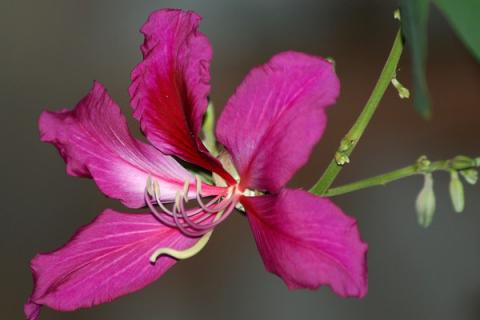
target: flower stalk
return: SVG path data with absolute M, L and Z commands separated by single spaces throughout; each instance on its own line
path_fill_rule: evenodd
M 344 165 L 350 162 L 350 156 L 354 149 L 358 143 L 377 108 L 386 90 L 390 84 L 391 80 L 395 78 L 396 74 L 397 66 L 403 50 L 403 42 L 400 29 L 397 33 L 390 52 L 379 78 L 372 92 L 361 113 L 352 127 L 341 141 L 340 145 L 328 167 L 320 178 L 309 191 L 318 195 L 324 195 L 330 187 L 342 169 Z
M 431 162 L 424 156 L 421 156 L 414 164 L 396 170 L 348 184 L 338 187 L 330 189 L 322 194 L 322 196 L 332 197 L 367 188 L 378 186 L 384 186 L 389 183 L 397 180 L 419 174 L 430 174 L 437 171 L 444 171 L 449 173 L 453 171 L 458 172 L 468 171 L 480 167 L 480 163 L 474 159 L 463 156 L 458 156 L 451 159 Z

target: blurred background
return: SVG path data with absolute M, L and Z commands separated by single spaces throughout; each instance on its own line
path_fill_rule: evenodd
M 218 112 L 248 71 L 279 51 L 292 49 L 334 58 L 342 85 L 341 96 L 336 106 L 329 109 L 329 125 L 310 162 L 291 180 L 291 186 L 308 188 L 314 183 L 331 158 L 341 138 L 352 124 L 367 98 L 385 61 L 397 28 L 392 16 L 397 1 L 296 0 L 190 1 L 44 1 L 3 0 L 0 4 L 0 47 L 1 69 L 0 86 L 2 154 L 1 195 L 3 204 L 1 225 L 0 312 L 2 319 L 22 319 L 22 306 L 33 287 L 28 261 L 38 252 L 50 251 L 62 245 L 78 227 L 89 222 L 104 209 L 110 207 L 125 211 L 117 202 L 103 197 L 92 181 L 66 176 L 64 164 L 54 147 L 40 143 L 36 123 L 41 110 L 71 107 L 89 90 L 94 79 L 101 81 L 131 119 L 127 90 L 131 70 L 141 58 L 138 47 L 144 41 L 138 30 L 150 12 L 161 7 L 178 7 L 197 11 L 203 16 L 202 31 L 208 35 L 214 50 L 212 69 L 212 97 Z M 41 319 L 378 319 L 480 319 L 480 186 L 466 186 L 467 205 L 464 213 L 455 215 L 448 198 L 448 177 L 440 173 L 435 176 L 438 207 L 432 226 L 426 230 L 417 226 L 414 208 L 415 198 L 422 185 L 422 178 L 416 177 L 394 183 L 385 188 L 374 188 L 334 198 L 335 202 L 358 219 L 363 237 L 369 244 L 369 295 L 361 300 L 339 298 L 326 287 L 316 291 L 289 291 L 279 279 L 265 271 L 245 219 L 238 214 L 218 228 L 206 249 L 192 259 L 180 263 L 157 282 L 138 292 L 101 306 L 69 313 L 58 313 L 45 308 Z M 443 16 L 434 8 L 430 18 L 428 76 L 434 111 L 431 121 L 423 121 L 414 111 L 410 101 L 401 100 L 390 87 L 363 139 L 336 184 L 346 183 L 411 164 L 423 153 L 434 159 L 448 158 L 458 154 L 480 156 L 480 68 L 453 33 Z M 405 53 L 400 64 L 399 80 L 408 87 L 410 83 L 409 60 Z

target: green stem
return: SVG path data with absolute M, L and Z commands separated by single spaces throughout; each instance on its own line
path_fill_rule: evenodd
M 431 173 L 437 171 L 447 171 L 449 172 L 453 170 L 458 171 L 466 170 L 476 168 L 480 166 L 480 163 L 474 159 L 466 158 L 462 156 L 459 156 L 452 159 L 437 161 L 430 163 L 425 157 L 421 157 L 415 164 L 380 175 L 372 177 L 342 186 L 330 189 L 321 195 L 324 196 L 331 197 L 375 186 L 383 186 L 391 182 L 414 175 L 419 174 Z
M 395 76 L 397 67 L 403 48 L 403 44 L 400 29 L 396 35 L 392 48 L 378 80 L 372 92 L 361 113 L 352 127 L 342 140 L 333 160 L 331 162 L 321 177 L 317 182 L 310 190 L 310 192 L 320 195 L 326 192 L 340 172 L 344 164 L 349 163 L 349 157 L 360 139 L 378 106 L 380 101 L 389 85 L 391 81 Z

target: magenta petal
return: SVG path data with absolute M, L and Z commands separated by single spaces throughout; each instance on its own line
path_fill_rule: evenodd
M 278 190 L 288 181 L 298 168 L 306 163 L 313 147 L 320 138 L 326 125 L 325 107 L 334 103 L 339 93 L 339 82 L 331 63 L 321 58 L 295 52 L 285 52 L 276 55 L 266 64 L 251 71 L 228 102 L 218 122 L 216 133 L 219 141 L 228 149 L 241 178 L 241 182 L 244 187 L 272 191 Z
M 55 145 L 67 164 L 67 173 L 74 176 L 93 177 L 101 190 L 108 196 L 119 199 L 126 205 L 130 207 L 140 207 L 145 205 L 144 196 L 146 181 L 149 175 L 159 182 L 164 200 L 173 200 L 177 190 L 181 190 L 184 180 L 189 179 L 193 184 L 194 178 L 170 156 L 166 156 L 154 148 L 134 139 L 129 133 L 126 121 L 119 108 L 109 96 L 101 84 L 96 82 L 87 96 L 81 100 L 73 110 L 66 110 L 59 112 L 44 112 L 41 116 L 39 122 L 41 140 Z
M 29 320 L 37 319 L 40 306 L 45 305 L 60 311 L 69 311 L 84 307 L 88 307 L 110 301 L 120 296 L 139 290 L 157 279 L 175 264 L 176 260 L 168 256 L 160 256 L 154 265 L 149 260 L 152 253 L 160 247 L 169 247 L 179 250 L 185 249 L 193 245 L 198 239 L 186 237 L 176 229 L 169 228 L 161 224 L 150 214 L 130 214 L 118 213 L 112 210 L 106 210 L 95 220 L 90 224 L 80 229 L 76 234 L 65 246 L 54 252 L 37 255 L 32 261 L 31 266 L 34 277 L 34 290 L 25 307 L 25 312 Z
M 249 222 L 251 227 L 260 253 L 267 270 L 281 277 L 290 289 L 304 288 L 315 289 L 322 285 L 329 285 L 333 291 L 342 296 L 363 297 L 367 292 L 367 275 L 366 258 L 367 246 L 361 239 L 355 219 L 347 216 L 328 199 L 320 198 L 302 190 L 292 190 L 284 189 L 279 194 L 254 197 L 245 197 L 241 200 L 246 209 Z
M 132 73 L 132 83 L 129 89 L 135 118 L 139 120 L 143 131 L 151 143 L 164 153 L 177 156 L 189 162 L 210 170 L 225 174 L 219 163 L 209 155 L 199 138 L 203 115 L 208 105 L 207 97 L 210 90 L 210 76 L 209 71 L 212 52 L 208 39 L 198 29 L 201 18 L 197 13 L 168 9 L 152 13 L 141 30 L 145 37 L 145 41 L 141 48 L 144 60 L 136 66 Z

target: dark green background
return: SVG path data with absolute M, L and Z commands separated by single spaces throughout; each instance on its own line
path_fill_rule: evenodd
M 143 40 L 138 30 L 153 9 L 172 6 L 192 9 L 204 16 L 203 30 L 209 37 L 214 48 L 212 97 L 219 110 L 251 67 L 263 63 L 275 52 L 293 49 L 335 58 L 342 85 L 342 93 L 337 105 L 329 110 L 329 124 L 325 135 L 307 166 L 296 175 L 290 185 L 310 187 L 330 159 L 339 141 L 359 112 L 376 80 L 392 42 L 397 26 L 391 15 L 397 1 L 288 1 L 284 0 L 242 1 L 4 1 L 0 3 L 0 43 L 1 195 L 2 205 L 0 267 L 0 319 L 22 319 L 22 306 L 31 289 L 31 277 L 28 267 L 29 259 L 38 252 L 52 250 L 64 243 L 78 227 L 86 223 L 107 207 L 122 208 L 118 203 L 103 197 L 91 181 L 66 176 L 63 162 L 53 147 L 39 142 L 36 122 L 41 110 L 73 106 L 89 89 L 94 79 L 101 81 L 130 118 L 127 90 L 130 71 L 140 59 L 139 46 Z M 369 244 L 369 295 L 361 300 L 341 299 L 325 288 L 318 291 L 288 291 L 279 279 L 265 272 L 244 217 L 235 216 L 220 227 L 202 253 L 188 261 L 180 263 L 156 283 L 141 291 L 105 305 L 72 313 L 58 313 L 45 309 L 42 319 L 279 319 L 480 319 L 480 186 L 466 188 L 467 206 L 464 214 L 454 214 L 448 199 L 448 178 L 440 174 L 436 180 L 438 208 L 432 227 L 425 231 L 416 225 L 414 199 L 422 184 L 421 178 L 413 178 L 382 188 L 367 190 L 336 198 L 336 202 L 348 213 L 358 218 L 363 237 Z M 424 152 L 434 159 L 450 157 L 459 153 L 480 156 L 480 69 L 437 10 L 432 9 L 429 28 L 428 78 L 434 113 L 431 122 L 424 122 L 407 101 L 400 100 L 392 88 L 387 92 L 379 110 L 352 158 L 352 165 L 344 170 L 338 182 L 345 182 L 384 172 L 411 163 Z M 400 64 L 399 80 L 410 86 L 409 58 L 406 54 Z

